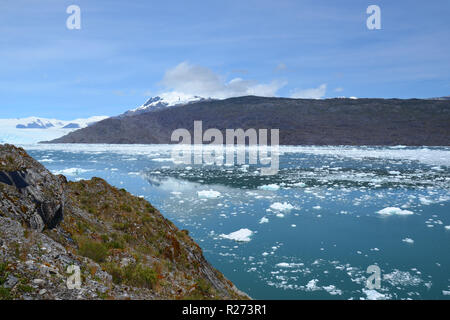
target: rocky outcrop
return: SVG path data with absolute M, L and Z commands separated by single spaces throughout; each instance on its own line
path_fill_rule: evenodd
M 149 203 L 143 199 L 133 196 L 124 190 L 115 188 L 99 177 L 88 181 L 68 182 L 64 176 L 55 176 L 44 167 L 26 154 L 25 150 L 9 145 L 0 145 L 0 299 L 247 299 L 248 297 L 208 263 L 204 257 L 202 251 L 185 230 L 180 230 Z M 81 285 L 74 288 L 67 284 L 75 269 L 80 270 Z
M 62 221 L 64 212 L 64 197 L 65 199 L 63 184 L 66 179 L 62 176 L 54 176 L 41 165 L 26 155 L 24 150 L 18 149 L 10 145 L 2 145 L 0 148 L 0 182 L 5 193 L 5 197 L 2 198 L 1 208 L 5 214 L 9 214 L 16 219 L 20 219 L 26 222 L 28 226 L 35 230 L 42 231 L 45 227 L 50 229 L 56 226 Z

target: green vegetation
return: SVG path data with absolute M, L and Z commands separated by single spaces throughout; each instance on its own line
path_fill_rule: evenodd
M 10 292 L 11 291 L 7 288 L 4 288 L 3 285 L 6 281 L 9 273 L 8 272 L 8 264 L 4 262 L 3 262 L 1 263 L 0 264 L 0 300 L 8 300 L 12 299 Z
M 79 254 L 83 256 L 87 257 L 99 263 L 104 262 L 108 254 L 108 250 L 106 246 L 102 243 L 98 241 L 95 241 L 87 239 L 83 239 L 80 241 L 79 248 Z
M 208 298 L 206 299 L 211 299 L 215 297 L 214 292 L 210 284 L 203 279 L 198 279 L 194 285 L 195 289 L 188 295 L 183 297 L 184 300 L 196 300 L 203 299 Z
M 4 284 L 7 278 L 8 274 L 7 270 L 8 268 L 8 264 L 6 262 L 2 262 L 1 264 L 0 262 L 0 286 Z
M 1 287 L 0 288 L 0 300 L 11 300 L 12 298 L 11 294 L 9 289 Z
M 157 282 L 157 275 L 155 271 L 151 268 L 147 266 L 140 263 L 134 263 L 124 267 L 118 265 L 113 263 L 110 263 L 105 266 L 107 272 L 111 274 L 113 278 L 113 281 L 117 284 L 124 284 L 132 286 L 149 288 L 150 289 L 154 288 Z

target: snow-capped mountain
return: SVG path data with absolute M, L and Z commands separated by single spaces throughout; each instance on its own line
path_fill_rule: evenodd
M 107 116 L 95 116 L 84 119 L 77 119 L 68 121 L 64 120 L 53 119 L 34 117 L 11 119 L 0 119 L 0 143 L 25 144 L 29 144 L 56 139 L 78 129 L 84 128 L 92 124 L 107 118 Z
M 202 101 L 211 100 L 210 98 L 204 98 L 199 96 L 182 94 L 183 93 L 169 92 L 171 93 L 166 93 L 159 96 L 152 97 L 147 100 L 144 104 L 138 107 L 125 112 L 122 116 L 129 116 L 162 109 L 168 107 L 184 105 L 196 102 Z

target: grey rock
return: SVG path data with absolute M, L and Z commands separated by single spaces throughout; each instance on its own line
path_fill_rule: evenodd
M 31 228 L 40 232 L 44 229 L 45 225 L 43 220 L 41 216 L 36 213 L 31 216 L 29 221 L 30 225 Z
M 6 288 L 11 289 L 20 281 L 16 277 L 12 275 L 8 275 L 6 280 L 4 284 L 2 285 Z

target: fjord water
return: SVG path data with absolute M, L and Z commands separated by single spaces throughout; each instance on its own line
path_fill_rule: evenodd
M 262 176 L 257 165 L 183 165 L 174 163 L 169 145 L 26 145 L 25 149 L 54 173 L 64 174 L 71 180 L 88 179 L 96 175 L 116 186 L 148 200 L 181 229 L 188 229 L 191 235 L 201 246 L 207 259 L 239 288 L 255 299 L 450 299 L 450 147 L 280 147 L 280 171 L 274 176 Z M 369 265 L 378 265 L 382 271 L 380 289 L 366 288 L 366 279 L 372 274 L 365 271 Z M 241 229 L 241 239 L 230 234 Z

